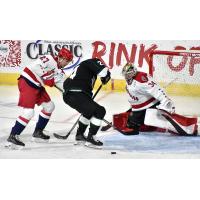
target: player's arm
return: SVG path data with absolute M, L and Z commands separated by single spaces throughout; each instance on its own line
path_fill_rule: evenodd
M 37 73 L 40 77 L 43 83 L 44 84 L 50 87 L 53 87 L 55 83 L 54 82 L 54 71 L 56 67 L 56 62 L 54 61 L 52 56 L 50 55 L 43 55 L 45 56 L 40 56 L 38 59 L 39 65 L 41 65 L 37 68 L 37 70 L 38 68 Z
M 106 66 L 103 70 L 102 69 L 98 75 L 100 78 L 103 85 L 104 83 L 104 85 L 108 83 L 111 78 L 111 74 L 107 67 Z
M 111 74 L 108 68 L 101 60 L 97 58 L 92 58 L 94 59 L 90 59 L 86 61 L 90 70 L 94 72 L 94 74 L 95 74 L 100 77 L 102 84 L 106 84 L 111 78 Z
M 168 112 L 173 113 L 175 112 L 175 108 L 174 104 L 170 98 L 167 95 L 163 88 L 162 88 L 149 76 L 147 76 L 148 80 L 148 81 L 143 84 L 143 88 L 142 89 L 147 93 L 152 96 L 160 102 L 160 104 L 156 107 L 159 109 L 166 110 Z
M 63 91 L 64 91 L 63 84 L 66 78 L 66 76 L 64 72 L 62 71 L 64 70 L 59 69 L 55 72 L 54 79 L 54 86 L 58 88 Z
M 63 83 L 65 79 L 65 75 L 63 71 L 64 70 L 58 69 L 56 61 L 55 61 L 51 55 L 46 55 L 40 58 L 42 60 L 42 64 L 44 68 L 48 69 L 48 71 L 42 76 L 44 84 L 51 87 L 55 86 L 60 89 L 63 90 Z
M 108 83 L 111 78 L 111 74 L 107 66 L 103 63 L 102 63 L 100 59 L 95 59 L 95 63 L 98 70 L 99 70 L 97 75 L 100 77 L 102 84 L 104 84 L 104 85 Z

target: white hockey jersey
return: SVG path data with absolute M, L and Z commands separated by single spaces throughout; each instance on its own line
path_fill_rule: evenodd
M 143 110 L 149 108 L 159 102 L 161 102 L 167 99 L 168 101 L 168 98 L 163 89 L 155 83 L 151 77 L 145 73 L 141 72 L 138 72 L 133 81 L 129 86 L 127 83 L 126 88 L 127 92 L 129 96 L 129 98 L 128 100 L 132 107 L 132 110 L 135 111 Z
M 65 75 L 63 71 L 64 70 L 58 69 L 56 58 L 52 58 L 54 57 L 50 55 L 43 55 L 45 56 L 41 56 L 35 61 L 28 66 L 24 68 L 23 73 L 22 71 L 21 75 L 37 87 L 41 87 L 42 86 L 47 85 L 51 87 L 55 85 L 61 89 L 63 90 L 63 83 L 65 79 Z

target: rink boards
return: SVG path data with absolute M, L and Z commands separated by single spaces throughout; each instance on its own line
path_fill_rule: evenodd
M 200 97 L 200 86 L 199 84 L 195 84 L 177 83 L 173 83 L 165 87 L 166 83 L 160 83 L 165 89 L 169 95 L 178 96 L 185 96 L 196 97 Z M 107 85 L 103 86 L 103 90 L 108 91 L 125 92 L 125 84 L 126 86 L 125 80 L 119 79 L 111 79 L 111 80 Z M 17 73 L 0 73 L 0 85 L 16 85 L 17 83 L 17 79 L 19 76 L 19 74 Z M 98 78 L 95 88 L 97 88 L 99 84 L 100 86 L 100 81 Z

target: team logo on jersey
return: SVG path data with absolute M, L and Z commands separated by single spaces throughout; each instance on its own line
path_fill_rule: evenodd
M 147 76 L 143 75 L 142 74 L 141 79 L 143 82 L 147 82 L 148 80 Z

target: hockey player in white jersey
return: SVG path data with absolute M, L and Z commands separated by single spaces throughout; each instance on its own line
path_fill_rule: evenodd
M 12 128 L 10 135 L 7 140 L 8 142 L 7 146 L 22 147 L 26 145 L 19 139 L 19 136 L 25 128 L 31 119 L 34 115 L 34 108 L 36 104 L 42 107 L 39 116 L 35 129 L 32 136 L 34 140 L 42 139 L 43 140 L 47 140 L 51 137 L 44 134 L 43 131 L 46 126 L 55 107 L 44 87 L 46 85 L 51 87 L 55 86 L 63 90 L 63 83 L 65 79 L 65 76 L 62 68 L 69 64 L 72 60 L 73 56 L 69 50 L 63 47 L 59 52 L 57 58 L 52 55 L 47 55 L 41 56 L 35 61 L 26 67 L 25 67 L 20 76 L 18 80 L 19 95 L 19 99 L 18 106 L 22 107 L 22 113 L 17 119 L 14 126 Z
M 131 106 L 131 110 L 128 114 L 127 126 L 128 128 L 127 135 L 131 134 L 136 136 L 141 131 L 141 127 L 147 131 L 148 127 L 152 130 L 152 126 L 161 128 L 166 130 L 172 133 L 183 136 L 193 136 L 197 135 L 197 117 L 189 118 L 181 115 L 175 114 L 175 107 L 173 101 L 168 97 L 163 88 L 162 88 L 147 74 L 142 72 L 138 72 L 137 68 L 131 63 L 127 63 L 123 68 L 122 73 L 126 81 L 126 88 L 129 98 L 128 100 Z M 117 117 L 119 118 L 119 114 Z

